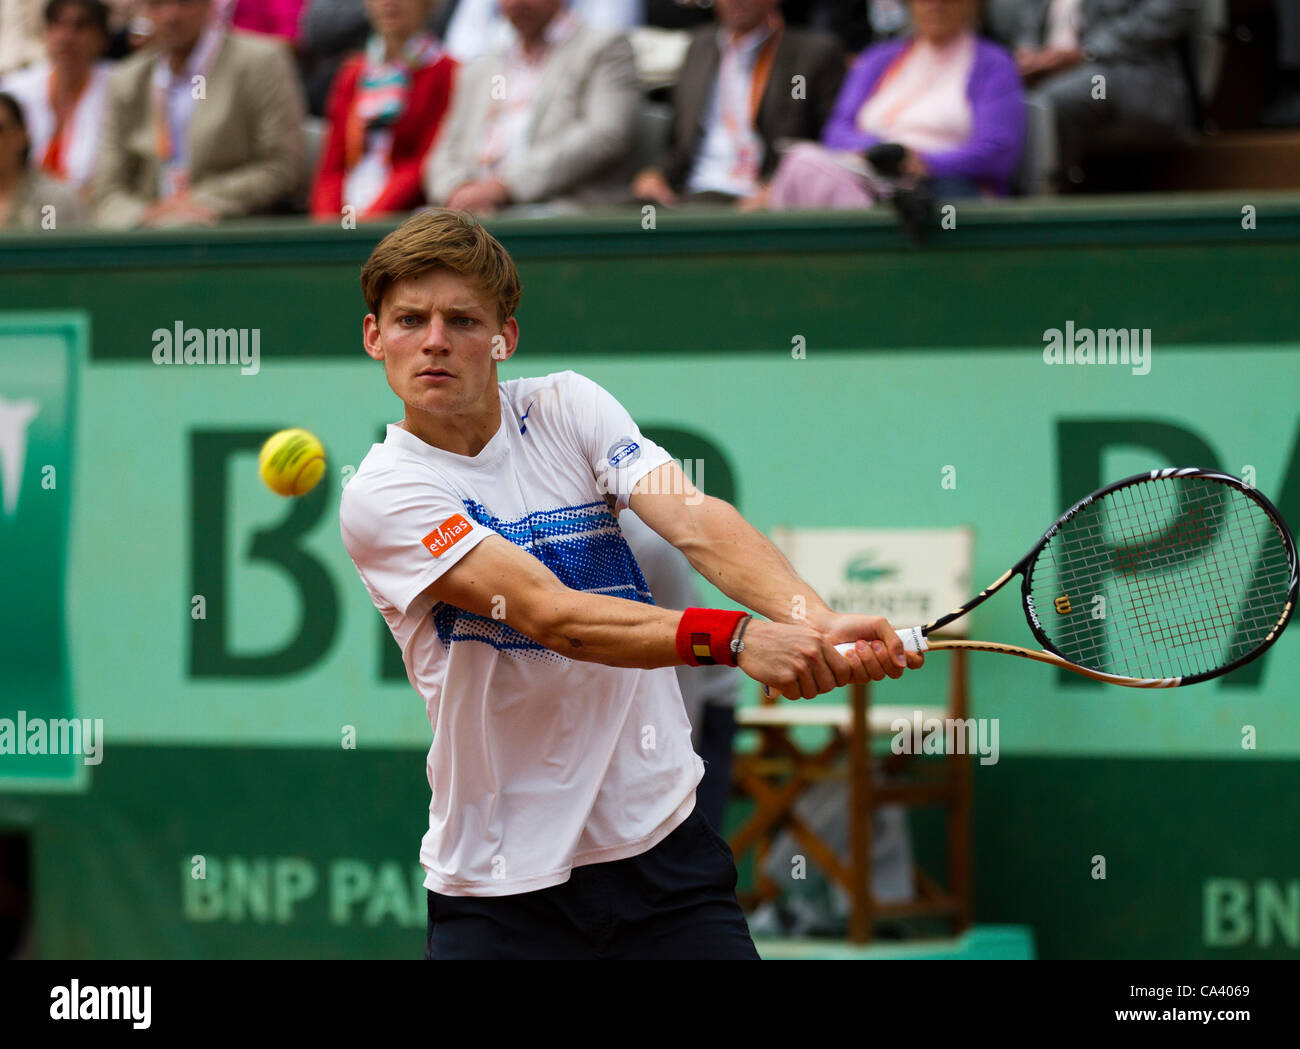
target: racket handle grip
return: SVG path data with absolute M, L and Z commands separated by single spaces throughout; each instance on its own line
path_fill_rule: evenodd
M 923 627 L 918 626 L 896 631 L 902 641 L 905 651 L 916 652 L 925 652 L 928 647 Z M 836 644 L 837 651 L 844 653 L 854 648 L 856 642 Z M 771 699 L 778 695 L 764 684 L 763 691 L 765 698 Z
M 923 627 L 918 626 L 902 629 L 897 631 L 899 637 L 903 644 L 904 650 L 910 652 L 925 652 L 928 647 Z M 837 651 L 844 653 L 855 647 L 856 642 L 836 644 Z

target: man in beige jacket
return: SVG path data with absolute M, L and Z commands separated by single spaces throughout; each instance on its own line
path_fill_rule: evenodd
M 228 29 L 219 19 L 212 19 L 212 0 L 145 0 L 144 12 L 155 25 L 154 46 L 126 60 L 111 76 L 100 157 L 92 184 L 97 224 L 110 228 L 213 224 L 220 219 L 266 212 L 302 184 L 304 102 L 289 53 L 280 42 Z
M 424 188 L 430 202 L 485 215 L 505 205 L 552 203 L 599 203 L 626 199 L 626 154 L 634 135 L 640 93 L 632 48 L 625 36 L 613 31 L 582 25 L 563 0 L 501 0 L 501 8 L 514 30 L 515 40 L 506 51 L 485 54 L 461 70 L 444 128 L 424 167 Z

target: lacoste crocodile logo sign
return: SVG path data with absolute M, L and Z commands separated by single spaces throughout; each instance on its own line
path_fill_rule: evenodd
M 876 556 L 872 551 L 855 556 L 848 564 L 845 569 L 845 577 L 848 581 L 860 583 L 869 583 L 894 577 L 899 573 L 896 566 L 876 564 Z

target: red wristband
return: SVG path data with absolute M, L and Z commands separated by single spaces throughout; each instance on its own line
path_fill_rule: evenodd
M 676 651 L 685 664 L 693 666 L 718 664 L 736 666 L 736 660 L 730 649 L 730 641 L 738 622 L 749 613 L 741 611 L 729 611 L 712 609 L 688 608 L 682 615 L 676 637 Z

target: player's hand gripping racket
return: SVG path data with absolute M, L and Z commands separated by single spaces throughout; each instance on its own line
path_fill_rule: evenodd
M 1070 507 L 1019 563 L 963 606 L 923 626 L 897 631 L 907 650 L 968 649 L 1013 655 L 1059 666 L 1093 679 L 1131 687 L 1160 688 L 1191 684 L 1222 675 L 1258 657 L 1274 643 L 1288 623 L 1297 598 L 1297 554 L 1294 538 L 1274 506 L 1258 492 L 1231 475 L 1192 468 L 1154 470 L 1108 485 Z M 926 636 L 970 611 L 1000 589 L 1015 575 L 1022 576 L 1021 594 L 1028 625 L 1045 650 L 1036 651 L 1007 644 L 961 640 L 928 641 Z

